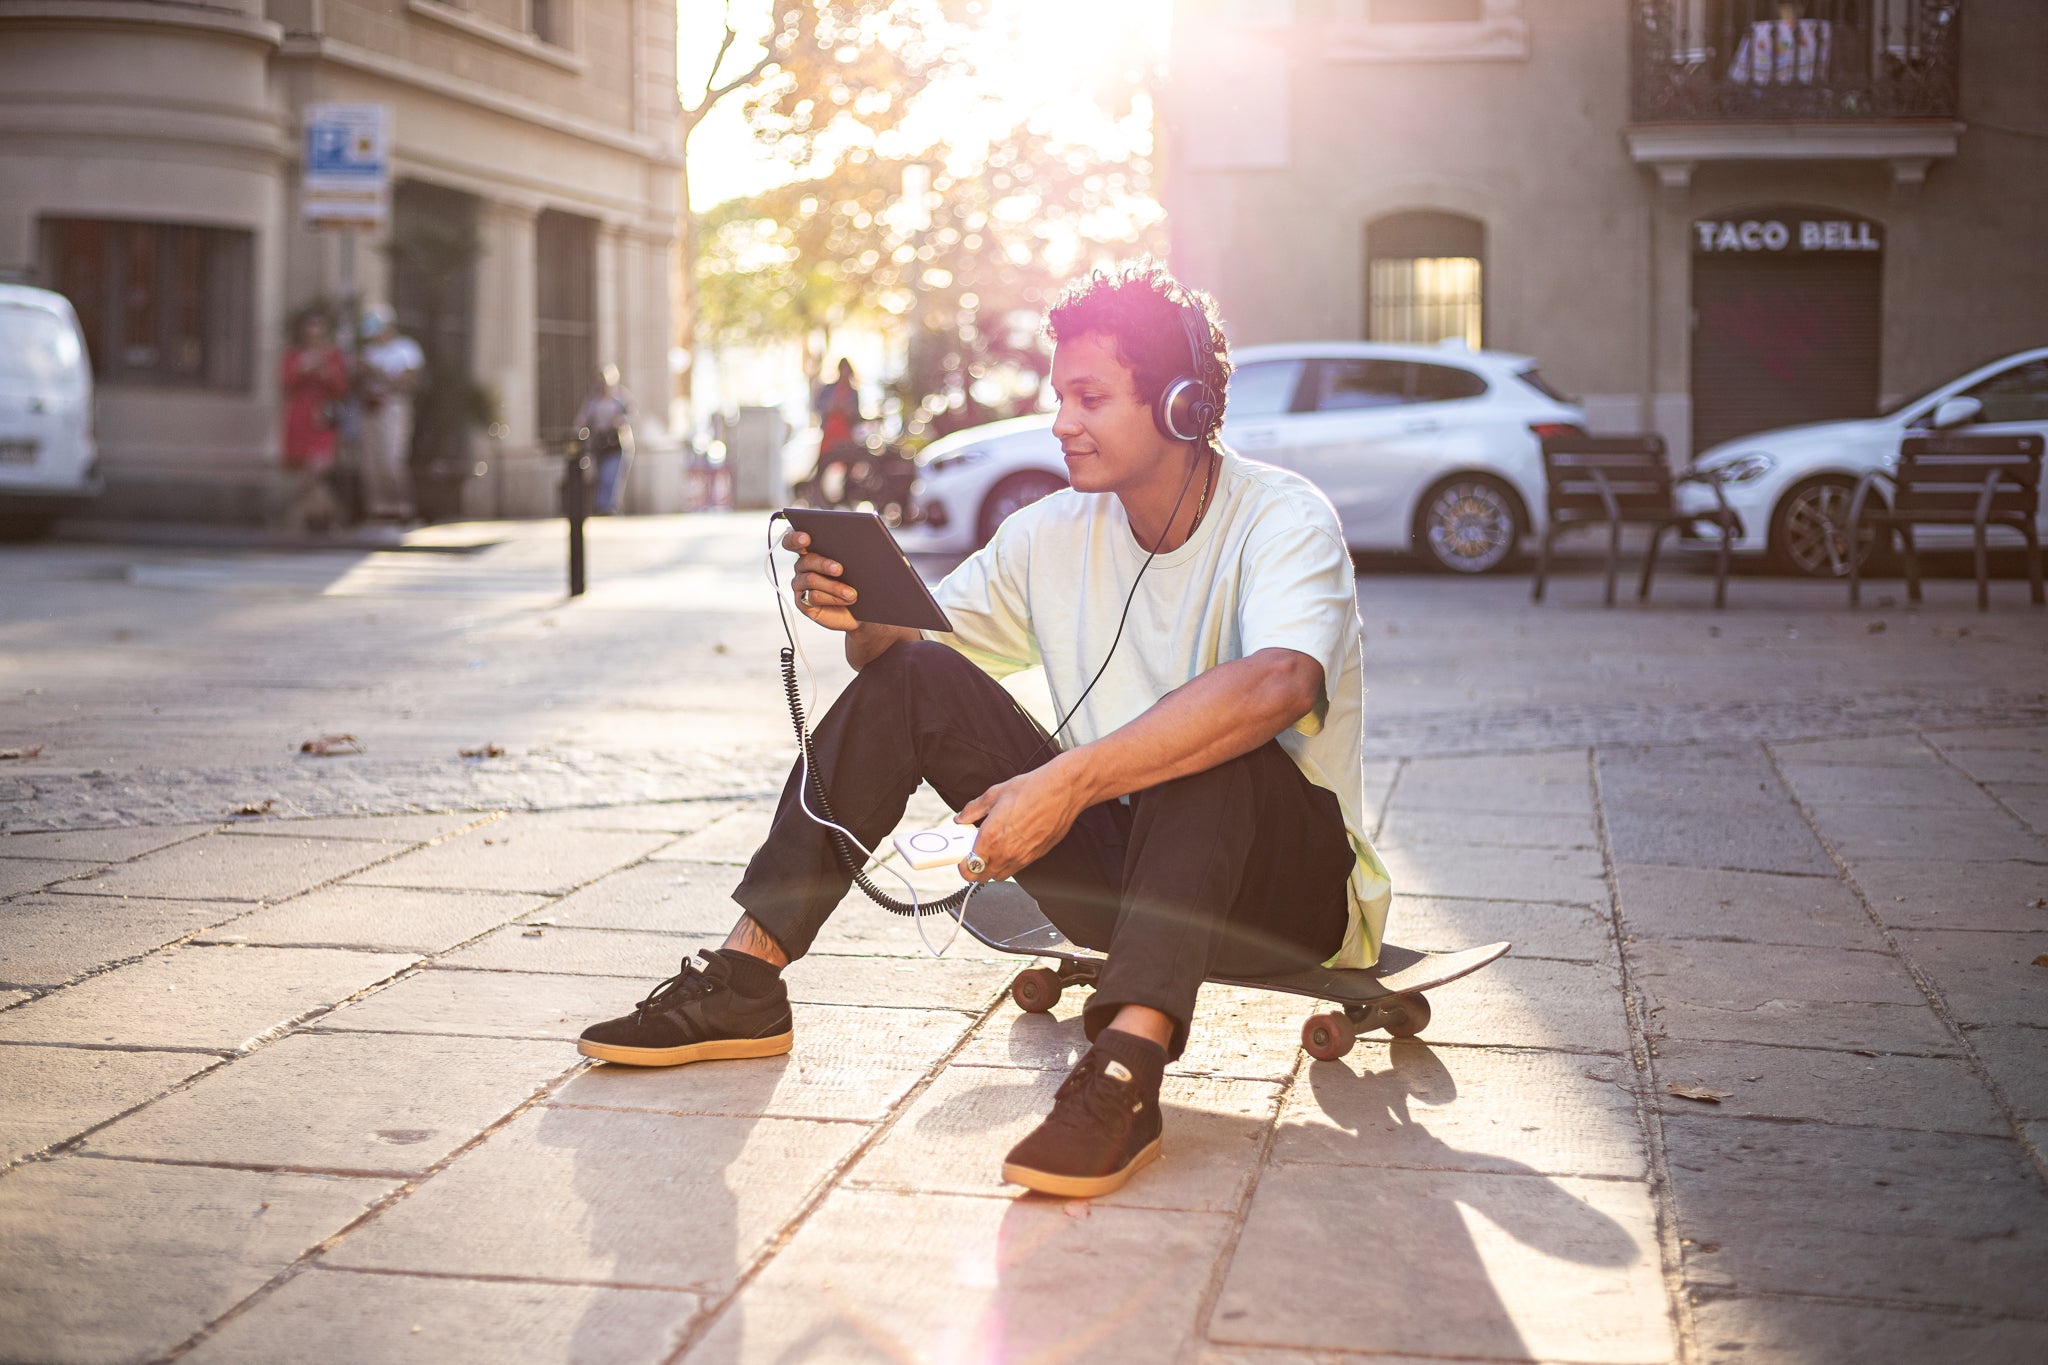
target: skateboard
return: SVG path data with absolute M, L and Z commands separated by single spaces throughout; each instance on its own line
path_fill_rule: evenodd
M 1359 1033 L 1381 1028 L 1394 1037 L 1415 1037 L 1427 1027 L 1432 1013 L 1424 992 L 1474 973 L 1508 953 L 1511 944 L 1502 942 L 1448 953 L 1429 953 L 1385 943 L 1376 966 L 1365 969 L 1313 968 L 1289 974 L 1261 977 L 1209 976 L 1209 982 L 1291 994 L 1338 1004 L 1341 1010 L 1309 1016 L 1302 1028 L 1302 1047 L 1317 1060 L 1335 1060 L 1349 1053 Z M 1005 953 L 1054 959 L 1057 967 L 1030 967 L 1017 976 L 1009 989 L 1012 1000 L 1027 1013 L 1046 1013 L 1056 1006 L 1066 986 L 1093 986 L 1106 957 L 1066 940 L 1028 893 L 1011 881 L 985 884 L 967 903 L 961 926 L 983 945 Z

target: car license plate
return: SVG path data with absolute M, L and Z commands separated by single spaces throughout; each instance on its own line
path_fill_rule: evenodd
M 12 439 L 0 438 L 0 464 L 31 464 L 35 462 L 38 450 L 38 443 L 32 439 Z

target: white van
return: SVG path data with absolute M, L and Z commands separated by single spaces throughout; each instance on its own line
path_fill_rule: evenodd
M 0 539 L 26 539 L 41 534 L 57 516 L 81 509 L 101 492 L 94 431 L 92 375 L 80 327 L 69 300 L 54 292 L 27 286 L 0 284 Z

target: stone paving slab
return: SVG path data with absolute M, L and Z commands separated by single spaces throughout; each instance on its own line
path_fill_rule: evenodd
M 2023 1123 L 2048 1119 L 2048 1031 L 2040 1027 L 1992 1027 L 1971 1030 L 1966 1038 Z
M 315 1265 L 233 1319 L 184 1359 L 195 1365 L 359 1365 L 489 1365 L 623 1365 L 628 1362 L 659 1363 L 672 1353 L 703 1306 L 700 1296 L 666 1291 L 358 1273 Z
M 528 917 L 550 919 L 560 926 L 637 930 L 650 932 L 724 935 L 732 926 L 739 912 L 730 897 L 743 869 L 727 865 L 695 862 L 647 861 L 602 876 Z
M 1615 870 L 1625 933 L 1639 937 L 1738 941 L 1768 944 L 1886 950 L 1884 938 L 1855 894 L 1837 878 L 1622 863 Z
M 353 884 L 453 890 L 518 892 L 556 896 L 639 859 L 670 841 L 663 833 L 562 829 L 541 815 L 521 814 L 412 852 L 353 880 Z
M 73 1137 L 159 1095 L 215 1062 L 213 1058 L 173 1052 L 127 1052 L 47 1046 L 11 1045 L 0 1051 L 0 1166 Z
M 211 1162 L 352 1174 L 415 1175 L 426 1171 L 577 1063 L 574 1054 L 550 1041 L 336 1033 L 292 1035 L 228 1065 L 96 1134 L 86 1144 L 91 1153 L 182 1162 Z
M 564 829 L 664 832 L 673 835 L 690 834 L 752 804 L 728 800 L 677 800 L 672 801 L 619 805 L 601 805 L 544 812 L 546 822 Z
M 792 1052 L 779 1057 L 702 1063 L 684 1067 L 655 1069 L 598 1064 L 573 1078 L 552 1096 L 553 1103 L 676 1113 L 879 1121 L 967 1033 L 974 1016 L 950 1011 L 798 1005 L 793 1008 L 795 1038 Z
M 1653 1206 L 1645 1186 L 1632 1181 L 1384 1169 L 1361 1181 L 1331 1182 L 1326 1166 L 1273 1164 L 1262 1177 L 1210 1323 L 1211 1341 L 1370 1353 L 1393 1352 L 1506 1360 L 1549 1359 L 1596 1362 L 1665 1362 L 1677 1356 L 1666 1305 Z M 1415 1304 L 1440 1305 L 1440 1311 L 1401 1311 Z
M 460 812 L 433 814 L 376 815 L 290 819 L 262 819 L 233 822 L 223 832 L 239 836 L 320 838 L 422 843 L 440 839 L 499 818 L 495 812 Z
M 1955 1044 L 1902 964 L 1885 954 L 1827 949 L 1669 940 L 1640 942 L 1631 949 L 1636 982 L 1648 1001 L 1647 1029 L 1651 1036 L 1939 1055 L 1954 1054 Z
M 1922 1365 L 1936 1361 L 1986 1365 L 2048 1359 L 2048 1324 L 1862 1305 L 1846 1305 L 1785 1298 L 1712 1298 L 1693 1309 L 1701 1360 L 1716 1365 L 1755 1365 L 1759 1362 L 1801 1362 L 1805 1365 Z
M 1946 757 L 1978 782 L 2048 782 L 2048 753 L 2034 747 L 1967 747 L 1936 739 Z
M 1604 909 L 1591 904 L 1555 904 L 1462 900 L 1396 894 L 1388 919 L 1388 940 L 1421 951 L 1453 951 L 1493 942 L 1510 941 L 1516 957 L 1542 957 L 1581 961 L 1613 961 L 1615 952 L 1611 928 Z
M 1019 967 L 1019 959 L 990 960 L 969 958 L 895 958 L 812 954 L 790 965 L 783 973 L 792 1001 L 802 1003 L 886 1006 L 979 1012 L 986 1009 L 999 992 L 1006 990 Z
M 277 901 L 367 867 L 408 847 L 404 843 L 349 840 L 291 839 L 245 840 L 237 836 L 217 833 L 190 840 L 107 869 L 91 880 L 71 883 L 58 889 L 100 895 L 131 895 L 193 900 Z
M 328 887 L 243 916 L 201 935 L 203 941 L 288 946 L 337 946 L 432 952 L 444 951 L 547 903 L 542 897 L 496 893 L 476 893 L 345 885 Z
M 1411 843 L 1423 845 L 1455 845 L 1535 849 L 1598 849 L 1598 831 L 1591 815 L 1536 812 L 1462 812 L 1403 806 L 1390 812 L 1373 840 L 1376 849 L 1382 851 Z
M 1363 1041 L 1341 1062 L 1305 1062 L 1302 1075 L 1287 1097 L 1270 1157 L 1275 1162 L 1645 1179 L 1649 1173 L 1627 1062 L 1623 1059 L 1476 1048 L 1432 1048 L 1419 1040 L 1372 1040 Z
M 1395 886 L 1404 894 L 1454 898 L 1604 904 L 1609 897 L 1600 853 L 1589 849 L 1484 850 L 1484 856 L 1476 856 L 1473 847 L 1459 843 L 1427 844 L 1410 841 L 1379 850 Z
M 337 1266 L 464 1275 L 532 1278 L 719 1293 L 729 1290 L 826 1177 L 870 1131 L 863 1124 L 538 1107 L 527 1111 L 327 1254 Z
M 27 858 L 80 861 L 101 864 L 123 861 L 189 839 L 215 828 L 210 823 L 0 835 L 0 858 Z
M 651 985 L 608 977 L 432 969 L 420 971 L 320 1018 L 313 1027 L 319 1031 L 411 1033 L 462 1036 L 553 1039 L 572 1043 L 588 1025 L 629 1012 Z
M 1460 814 L 1480 812 L 1591 816 L 1595 809 L 1584 751 L 1568 750 L 1549 754 L 1468 756 L 1413 759 L 1404 767 L 1388 801 L 1388 823 L 1411 810 L 1434 810 Z
M 1807 804 L 1851 807 L 1876 806 L 1911 809 L 1967 808 L 1983 804 L 1986 791 L 1968 777 L 1950 767 L 1876 768 L 1866 766 L 1781 762 L 1780 770 L 1799 799 Z
M 2040 1315 L 2039 1268 L 2048 1262 L 2048 1208 L 2037 1174 L 2010 1140 L 1868 1128 L 1781 1125 L 1697 1115 L 1664 1120 L 1680 1233 L 1694 1242 L 1686 1260 L 1687 1279 L 1723 1290 L 1816 1294 L 2029 1316 Z
M 11 1359 L 84 1365 L 155 1359 L 183 1342 L 325 1238 L 334 1234 L 392 1188 L 391 1182 L 103 1161 L 76 1157 L 21 1167 L 0 1180 L 0 1341 Z
M 1922 809 L 1809 803 L 1816 824 L 1842 859 L 1853 864 L 1862 859 L 1933 857 L 1971 861 L 2048 858 L 2048 843 L 1980 792 L 1970 808 Z
M 1285 1083 L 1294 1076 L 1300 1057 L 1300 1028 L 1308 1016 L 1320 1007 L 1314 1002 L 1280 993 L 1209 984 L 1201 988 L 1185 1054 L 1168 1068 L 1170 1073 Z M 1070 988 L 1051 1012 L 1031 1015 L 1008 1003 L 1000 1004 L 955 1060 L 960 1065 L 1045 1069 L 1064 1073 L 1072 1068 L 1089 1048 L 1080 1017 L 1091 992 Z
M 1602 749 L 1598 755 L 1602 802 L 1615 861 L 1822 875 L 1837 871 L 1796 809 L 1760 745 L 1735 748 Z
M 2012 1130 L 1964 1059 L 1863 1055 L 1853 1052 L 1669 1039 L 1657 1047 L 1655 1103 L 1667 1114 L 1698 1113 L 1704 1103 L 1671 1095 L 1663 1088 L 1668 1083 L 1729 1093 L 1711 1109 L 1717 1115 L 1864 1125 L 2007 1137 Z
M 24 990 L 0 990 L 0 1010 L 27 1000 L 31 997 L 31 993 Z
M 2038 834 L 2048 836 L 2048 782 L 1992 784 L 1988 789 L 1991 794 L 2012 811 Z
M 97 870 L 96 866 L 76 861 L 65 861 L 41 858 L 10 858 L 0 861 L 0 897 L 12 897 L 39 891 L 48 886 L 88 876 Z
M 53 987 L 100 966 L 130 958 L 196 933 L 246 910 L 246 905 L 130 897 L 92 897 L 33 894 L 0 904 L 0 981 L 13 986 Z
M 1614 966 L 1519 958 L 1512 953 L 1478 973 L 1427 993 L 1433 1016 L 1426 1035 L 1433 1044 L 1524 1047 L 1576 1052 L 1622 1054 L 1629 1046 L 1626 1016 L 1618 1001 L 1619 977 Z
M 2048 928 L 2048 907 L 2037 907 L 2034 902 L 2048 897 L 2048 860 L 1975 862 L 1947 859 L 1858 859 L 1850 864 L 1850 874 L 1879 918 L 1889 927 L 2033 931 Z
M 1801 766 L 1822 764 L 1862 767 L 1893 767 L 1934 771 L 1946 767 L 1939 753 L 1918 735 L 1904 733 L 1863 737 L 1814 740 L 1774 740 L 1768 746 L 1787 763 Z
M 674 859 L 744 865 L 749 862 L 766 837 L 774 813 L 772 805 L 754 804 L 731 811 L 713 822 L 663 848 L 657 856 L 662 860 Z
M 1897 935 L 1901 951 L 1931 979 L 1951 1014 L 1966 1025 L 2009 1024 L 2048 1029 L 2048 970 L 2032 960 L 2048 951 L 2048 927 L 2030 935 L 1945 930 L 1902 932 Z
M 849 1174 L 846 1184 L 865 1188 L 991 1196 L 1019 1192 L 1000 1177 L 1004 1155 L 1045 1119 L 1064 1073 L 1030 1069 L 958 1066 L 944 1071 Z M 1280 1100 L 1280 1087 L 1273 1083 L 1171 1074 L 1161 1088 L 1164 1127 L 1160 1159 L 1120 1190 L 1089 1202 L 1094 1206 L 1192 1210 L 1235 1215 L 1255 1177 L 1264 1139 Z
M 416 959 L 409 955 L 311 949 L 188 947 L 159 954 L 94 977 L 0 1014 L 0 1041 L 115 1045 L 129 1047 L 184 1047 L 226 1051 L 244 1048 L 260 1037 L 328 1007 L 400 971 Z
M 440 960 L 444 966 L 518 972 L 547 972 L 626 977 L 654 981 L 676 973 L 682 960 L 722 944 L 726 932 L 686 934 L 654 933 L 513 924 L 496 930 L 477 941 L 450 953 Z
M 804 1360 L 895 1365 L 903 1361 L 1143 1361 L 1176 1359 L 1194 1344 L 1198 1309 L 1232 1224 L 1224 1215 L 1160 1211 L 1033 1199 L 1013 1200 L 837 1189 L 684 1359 L 691 1365 L 737 1365 Z M 877 1241 L 876 1228 L 891 1229 L 887 1241 Z

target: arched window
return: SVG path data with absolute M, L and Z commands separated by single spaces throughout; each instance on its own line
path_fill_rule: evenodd
M 1452 213 L 1422 210 L 1391 214 L 1366 225 L 1366 340 L 1431 344 L 1447 339 L 1460 339 L 1475 350 L 1482 346 L 1484 227 L 1478 220 Z

